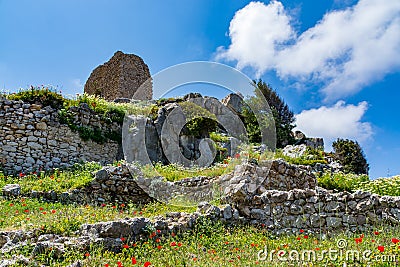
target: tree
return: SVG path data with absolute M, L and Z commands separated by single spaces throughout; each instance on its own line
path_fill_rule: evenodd
M 334 154 L 334 158 L 339 161 L 339 162 L 343 167 L 345 173 L 364 174 L 368 174 L 369 169 L 369 165 L 362 150 L 360 146 L 357 142 L 347 139 L 342 139 L 338 138 L 333 144 Z
M 292 134 L 292 129 L 295 127 L 294 122 L 295 120 L 293 112 L 290 110 L 288 106 L 278 94 L 267 84 L 260 79 L 259 81 L 254 81 L 256 88 L 260 90 L 269 105 L 273 115 L 275 123 L 276 131 L 276 148 L 282 148 L 289 144 L 294 144 L 294 138 Z M 257 122 L 256 118 L 252 112 L 249 108 L 245 106 L 242 113 L 243 120 L 249 135 L 249 141 L 258 143 L 261 142 L 261 136 Z

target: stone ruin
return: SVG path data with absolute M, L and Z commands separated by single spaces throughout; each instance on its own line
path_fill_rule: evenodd
M 113 101 L 116 99 L 127 99 L 148 100 L 152 99 L 152 85 L 150 72 L 148 66 L 144 63 L 143 59 L 136 55 L 132 54 L 126 54 L 118 50 L 109 61 L 99 66 L 93 70 L 84 87 L 84 92 L 91 95 L 97 95 L 106 99 L 106 100 Z

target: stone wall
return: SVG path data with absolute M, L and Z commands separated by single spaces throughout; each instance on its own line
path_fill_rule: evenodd
M 0 138 L 1 142 L 0 151 L 0 164 L 7 172 L 26 172 L 57 167 L 66 167 L 76 162 L 85 161 L 94 161 L 104 163 L 110 163 L 116 159 L 120 148 L 117 142 L 111 141 L 101 144 L 94 142 L 90 140 L 86 141 L 82 140 L 78 132 L 72 131 L 69 126 L 60 123 L 58 111 L 49 106 L 44 107 L 37 104 L 31 104 L 20 101 L 11 101 L 0 98 Z M 74 107 L 70 108 L 69 112 L 73 120 L 74 125 L 83 126 L 90 128 L 97 127 L 100 129 L 110 130 L 120 132 L 122 127 L 116 123 L 107 123 L 98 115 L 91 110 L 85 103 L 78 107 Z

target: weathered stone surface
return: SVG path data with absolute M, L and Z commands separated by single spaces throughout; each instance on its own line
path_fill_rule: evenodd
M 119 158 L 119 143 L 109 140 L 102 144 L 94 142 L 90 140 L 86 141 L 81 138 L 78 132 L 71 130 L 67 125 L 60 123 L 59 111 L 48 106 L 44 108 L 40 105 L 25 103 L 21 101 L 12 101 L 0 99 L 0 166 L 10 173 L 23 173 L 59 167 L 67 167 L 72 165 L 77 162 L 86 161 L 95 161 L 103 164 L 107 163 L 111 163 Z M 68 109 L 67 113 L 72 119 L 73 125 L 94 129 L 99 129 L 103 132 L 116 134 L 121 133 L 121 124 L 116 122 L 110 123 L 109 118 L 105 118 L 101 115 L 96 113 L 86 104 L 82 104 L 78 107 L 72 107 Z M 13 109 L 6 108 L 6 102 L 15 107 L 24 106 L 24 115 L 30 116 L 20 116 L 17 108 Z M 20 125 L 26 125 L 25 128 Z
M 3 196 L 10 197 L 18 197 L 20 195 L 21 191 L 21 186 L 18 184 L 8 184 L 4 186 L 2 190 L 3 194 Z
M 84 89 L 85 94 L 98 95 L 108 100 L 113 101 L 114 99 L 123 98 L 143 100 L 148 100 L 152 99 L 152 88 L 151 77 L 148 66 L 144 62 L 139 56 L 132 54 L 126 54 L 120 51 L 117 51 L 110 60 L 94 69 L 86 83 Z

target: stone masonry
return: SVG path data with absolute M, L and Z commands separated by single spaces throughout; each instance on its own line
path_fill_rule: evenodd
M 120 51 L 117 51 L 110 60 L 94 69 L 87 81 L 84 87 L 84 92 L 88 94 L 101 96 L 107 100 L 112 101 L 119 98 L 135 99 L 140 100 L 148 100 L 152 99 L 152 86 L 149 68 L 139 56 L 132 54 L 126 54 Z

